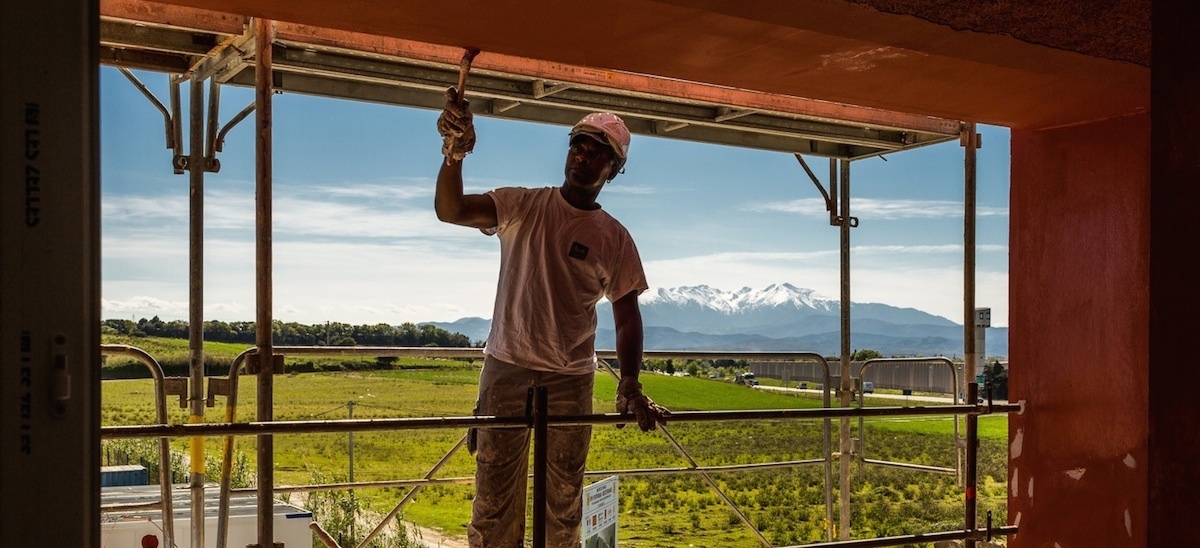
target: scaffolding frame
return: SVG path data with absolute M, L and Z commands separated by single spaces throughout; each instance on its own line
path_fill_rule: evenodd
M 189 303 L 191 362 L 188 398 L 190 423 L 203 424 L 203 173 L 220 169 L 215 156 L 227 130 L 253 112 L 256 120 L 256 352 L 247 363 L 247 372 L 258 375 L 258 422 L 273 421 L 273 375 L 282 372 L 282 357 L 272 347 L 272 95 L 279 90 L 424 108 L 440 108 L 443 89 L 456 82 L 460 49 L 171 6 L 147 12 L 138 0 L 116 0 L 106 3 L 100 19 L 100 60 L 106 64 L 172 73 L 172 115 L 139 85 L 166 118 L 168 145 L 176 150 L 173 166 L 176 173 L 188 172 L 191 187 Z M 570 125 L 582 111 L 607 110 L 623 115 L 633 133 L 793 153 L 825 199 L 831 224 L 839 227 L 841 254 L 841 384 L 836 389 L 840 405 L 848 409 L 853 399 L 850 374 L 850 230 L 859 223 L 850 213 L 850 161 L 957 139 L 965 150 L 964 306 L 966 377 L 973 377 L 975 350 L 971 330 L 974 306 L 975 149 L 980 145 L 974 124 L 633 74 L 543 63 L 498 55 L 480 63 L 469 95 L 480 115 Z M 272 545 L 273 448 L 270 428 L 258 434 L 259 547 Z M 219 84 L 254 85 L 255 101 L 218 132 Z M 849 542 L 850 458 L 840 460 L 840 542 Z M 192 505 L 201 508 L 203 501 L 202 436 L 192 434 Z M 975 530 L 975 453 L 967 443 L 965 529 Z M 190 150 L 186 156 L 181 152 L 179 83 L 190 82 Z M 824 189 L 801 155 L 806 154 L 829 158 L 829 192 Z M 840 455 L 853 454 L 849 415 L 840 416 Z M 192 545 L 203 546 L 203 516 L 193 516 Z M 977 415 L 967 414 L 967 438 L 976 434 Z M 210 81 L 207 124 L 202 96 L 206 79 Z M 971 383 L 967 396 L 974 402 L 979 387 Z M 974 547 L 974 536 L 966 537 L 968 548 Z

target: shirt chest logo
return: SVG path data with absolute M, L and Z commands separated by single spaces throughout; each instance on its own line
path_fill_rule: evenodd
M 568 255 L 572 258 L 580 260 L 585 260 L 589 252 L 589 248 L 586 246 L 578 242 L 572 242 Z

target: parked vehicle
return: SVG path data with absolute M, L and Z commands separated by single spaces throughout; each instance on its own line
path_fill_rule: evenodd
M 977 398 L 977 404 L 982 404 L 986 402 L 985 398 L 980 394 Z M 959 399 L 963 403 L 967 403 L 965 395 L 961 392 L 959 392 Z

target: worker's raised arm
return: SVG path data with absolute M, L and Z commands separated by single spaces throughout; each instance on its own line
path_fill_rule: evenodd
M 462 160 L 447 159 L 442 165 L 439 171 L 434 204 L 438 219 L 444 222 L 484 229 L 494 227 L 498 224 L 495 204 L 490 196 L 478 194 L 463 194 Z
M 446 104 L 437 124 L 438 130 L 443 137 L 443 153 L 445 158 L 440 168 L 437 179 L 434 205 L 438 219 L 444 222 L 484 229 L 494 227 L 498 224 L 495 205 L 490 196 L 477 194 L 464 194 L 462 169 L 464 157 L 472 150 L 475 143 L 475 130 L 473 124 L 473 116 L 466 101 L 458 102 L 451 98 Z M 447 93 L 448 97 L 453 97 L 455 93 L 452 87 Z

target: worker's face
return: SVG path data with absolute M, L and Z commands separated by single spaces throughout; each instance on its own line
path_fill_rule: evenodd
M 565 171 L 566 181 L 573 186 L 598 189 L 615 175 L 616 165 L 616 157 L 612 148 L 584 135 L 578 135 L 571 141 L 566 161 Z

